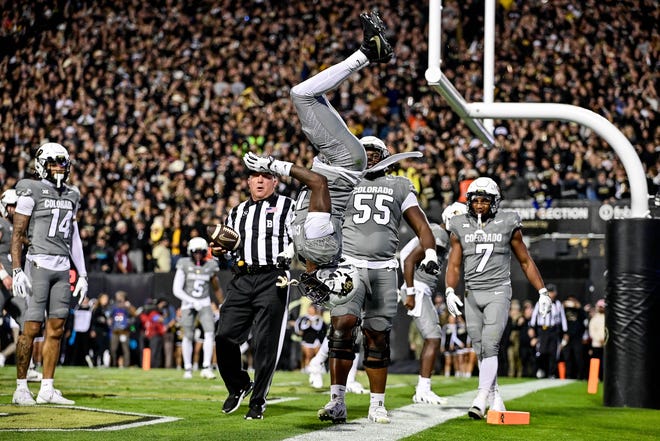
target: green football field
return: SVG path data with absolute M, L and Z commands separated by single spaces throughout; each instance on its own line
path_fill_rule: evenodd
M 221 380 L 203 380 L 197 374 L 193 380 L 183 380 L 181 371 L 158 369 L 145 372 L 137 368 L 121 369 L 95 369 L 72 367 L 59 367 L 56 374 L 56 385 L 66 397 L 76 400 L 76 405 L 72 408 L 48 406 L 19 407 L 9 404 L 15 385 L 15 367 L 7 366 L 0 369 L 0 439 L 23 440 L 79 440 L 176 439 L 256 440 L 263 441 L 292 439 L 299 440 L 414 440 L 532 440 L 541 439 L 564 440 L 660 440 L 660 410 L 603 407 L 602 384 L 597 395 L 588 395 L 586 382 L 551 380 L 529 380 L 501 379 L 502 393 L 509 410 L 530 412 L 530 425 L 504 426 L 487 424 L 485 420 L 473 421 L 465 415 L 475 391 L 477 379 L 433 377 L 434 391 L 450 399 L 446 406 L 413 405 L 411 399 L 417 379 L 416 375 L 389 375 L 386 404 L 392 415 L 392 423 L 388 425 L 367 422 L 368 395 L 347 395 L 348 423 L 334 426 L 317 420 L 316 411 L 328 401 L 328 391 L 316 391 L 308 385 L 307 375 L 295 372 L 278 372 L 274 379 L 264 420 L 245 421 L 242 416 L 247 412 L 247 399 L 234 414 L 224 415 L 219 411 L 227 393 Z M 364 385 L 368 385 L 365 373 L 360 371 L 357 379 Z M 31 391 L 38 392 L 39 383 L 30 383 Z M 326 386 L 330 378 L 325 375 Z

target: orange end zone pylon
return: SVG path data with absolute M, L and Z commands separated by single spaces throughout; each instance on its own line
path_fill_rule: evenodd
M 145 370 L 150 370 L 151 368 L 151 352 L 150 348 L 144 348 L 142 354 L 142 369 Z
M 587 392 L 590 394 L 595 394 L 598 392 L 599 376 L 600 363 L 600 359 L 596 358 L 590 358 L 590 366 L 588 378 L 588 385 Z
M 487 416 L 487 424 L 508 425 L 526 425 L 530 424 L 530 412 L 510 411 L 503 411 L 489 410 Z
M 564 379 L 566 379 L 566 363 L 563 361 L 559 362 L 558 362 L 557 366 L 558 370 L 559 378 L 563 380 Z

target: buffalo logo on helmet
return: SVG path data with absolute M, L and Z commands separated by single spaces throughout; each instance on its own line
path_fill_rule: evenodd
M 340 295 L 345 295 L 351 292 L 354 288 L 354 284 L 352 278 L 348 275 L 345 280 L 341 285 L 341 291 Z
M 357 291 L 357 285 L 354 281 L 360 276 L 357 268 L 353 265 L 341 263 L 340 266 L 320 269 L 311 273 L 302 273 L 300 280 L 305 288 L 305 295 L 318 305 L 323 305 L 327 307 L 332 307 L 349 302 Z

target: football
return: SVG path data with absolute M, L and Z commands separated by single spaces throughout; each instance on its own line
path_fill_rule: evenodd
M 229 251 L 233 251 L 237 249 L 240 244 L 241 238 L 239 233 L 226 225 L 222 224 L 216 224 L 207 226 L 207 233 L 211 247 L 221 247 Z

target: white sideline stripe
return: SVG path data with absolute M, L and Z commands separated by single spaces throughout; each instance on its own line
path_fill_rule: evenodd
M 388 424 L 379 424 L 371 422 L 366 418 L 351 420 L 344 424 L 332 424 L 321 430 L 311 432 L 288 438 L 284 441 L 307 441 L 311 439 L 315 441 L 331 441 L 365 439 L 372 441 L 395 441 L 412 435 L 458 417 L 465 416 L 475 396 L 475 390 L 447 397 L 449 401 L 446 406 L 413 404 L 391 410 L 392 423 Z M 499 386 L 500 393 L 504 401 L 515 399 L 539 390 L 566 385 L 575 380 L 540 379 L 518 384 Z
M 267 405 L 276 404 L 291 401 L 295 401 L 301 399 L 298 397 L 281 397 L 270 400 L 272 399 L 267 399 Z

